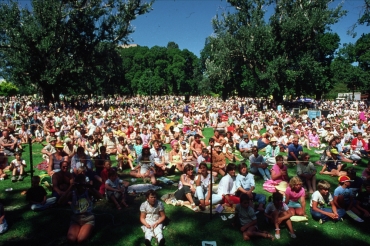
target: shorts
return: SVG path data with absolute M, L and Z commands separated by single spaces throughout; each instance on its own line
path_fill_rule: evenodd
M 73 215 L 72 215 L 70 224 L 76 224 L 80 226 L 82 226 L 88 224 L 94 226 L 95 226 L 95 216 L 92 214 L 75 214 Z
M 299 202 L 295 202 L 290 200 L 287 206 L 290 208 L 301 208 L 301 204 Z

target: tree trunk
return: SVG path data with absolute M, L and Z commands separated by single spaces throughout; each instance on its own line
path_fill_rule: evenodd
M 52 94 L 52 90 L 50 85 L 46 85 L 48 86 L 43 86 L 42 88 L 42 92 L 43 98 L 45 105 L 48 105 L 51 101 L 53 104 L 54 100 Z

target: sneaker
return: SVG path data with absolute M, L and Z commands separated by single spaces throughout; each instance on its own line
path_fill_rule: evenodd
M 321 218 L 319 221 L 319 224 L 323 224 L 323 220 Z
M 18 178 L 18 181 L 23 181 L 23 176 L 21 174 Z
M 280 239 L 280 234 L 276 234 L 275 232 L 275 237 L 276 239 Z
M 0 177 L 0 181 L 3 181 L 4 180 L 3 176 L 1 179 Z
M 17 179 L 14 175 L 11 180 L 14 182 L 18 181 L 17 180 Z
M 296 236 L 293 232 L 293 234 L 290 233 L 291 238 L 294 238 L 292 239 L 296 238 Z
M 342 218 L 340 218 L 339 221 L 342 222 L 345 220 Z

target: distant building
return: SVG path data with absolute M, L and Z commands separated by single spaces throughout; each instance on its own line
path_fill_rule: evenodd
M 119 47 L 124 48 L 136 47 L 139 45 L 135 44 L 126 44 L 128 45 L 124 44 L 123 45 L 119 45 Z

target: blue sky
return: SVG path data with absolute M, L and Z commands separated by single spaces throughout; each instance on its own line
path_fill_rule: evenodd
M 149 13 L 139 17 L 131 23 L 135 28 L 135 32 L 131 36 L 133 43 L 143 46 L 151 47 L 156 45 L 161 46 L 166 46 L 169 41 L 173 41 L 177 43 L 180 49 L 187 49 L 199 56 L 201 49 L 203 49 L 206 37 L 210 36 L 213 31 L 211 21 L 216 15 L 226 11 L 234 9 L 224 0 L 156 0 L 153 6 L 153 10 Z M 340 20 L 340 22 L 332 26 L 332 31 L 336 32 L 340 35 L 342 44 L 347 43 L 354 42 L 360 37 L 362 33 L 369 33 L 370 27 L 364 26 L 358 26 L 355 31 L 358 33 L 355 39 L 346 34 L 353 24 L 355 24 L 363 8 L 364 0 L 343 0 L 345 9 L 348 10 L 348 14 Z M 341 0 L 336 0 L 329 6 L 333 7 L 339 4 Z

